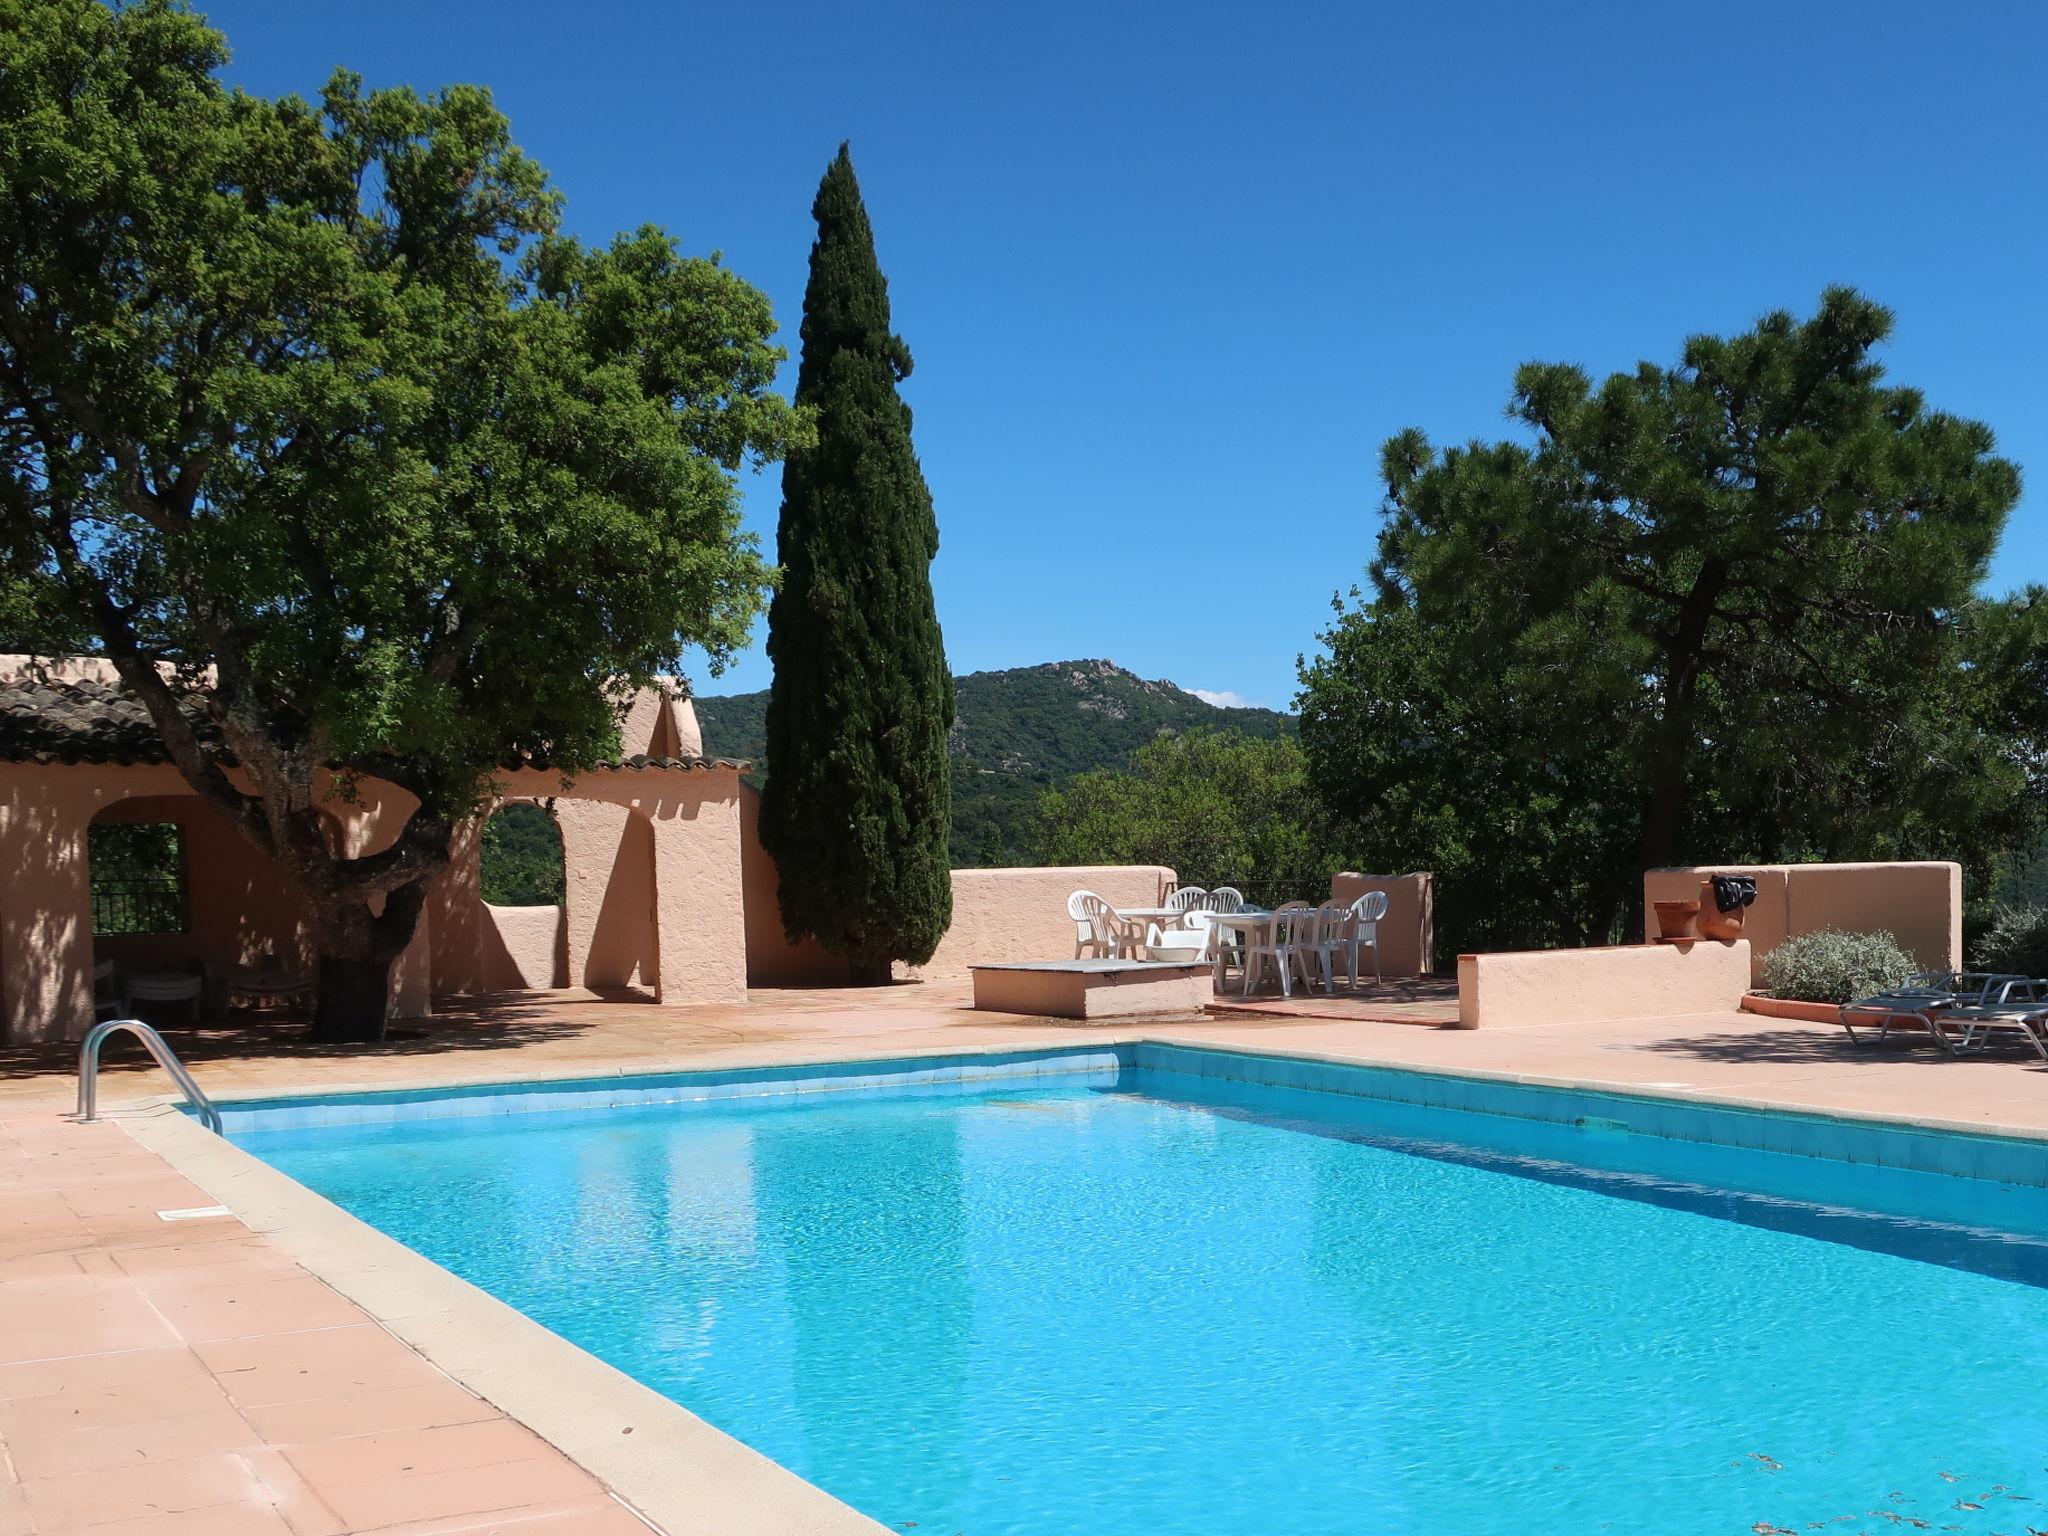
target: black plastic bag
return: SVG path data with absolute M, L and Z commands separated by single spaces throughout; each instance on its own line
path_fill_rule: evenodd
M 1719 911 L 1726 913 L 1751 905 L 1756 900 L 1757 888 L 1755 877 L 1744 876 L 1717 875 L 1710 877 L 1716 904 Z

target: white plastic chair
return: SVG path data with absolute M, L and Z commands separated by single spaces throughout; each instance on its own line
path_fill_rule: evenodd
M 1262 973 L 1269 965 L 1277 971 L 1283 997 L 1291 997 L 1292 974 L 1296 967 L 1296 945 L 1298 936 L 1313 929 L 1313 909 L 1306 902 L 1297 900 L 1284 903 L 1274 910 L 1276 921 L 1260 930 L 1258 937 L 1248 937 L 1245 949 L 1243 992 L 1248 996 L 1254 989 Z
M 1175 889 L 1163 904 L 1166 910 L 1178 915 L 1200 906 L 1209 893 L 1202 887 L 1182 886 Z
M 1345 949 L 1355 928 L 1353 904 L 1331 901 L 1314 908 L 1314 918 L 1302 921 L 1294 946 L 1296 961 L 1305 983 L 1312 991 L 1319 973 L 1324 992 L 1335 993 L 1335 957 Z
M 1074 957 L 1076 960 L 1087 957 L 1087 950 L 1095 944 L 1092 926 L 1084 903 L 1094 893 L 1083 890 L 1076 890 L 1070 895 L 1067 905 L 1068 912 L 1076 927 Z
M 1227 986 L 1229 969 L 1234 966 L 1240 971 L 1240 981 L 1247 964 L 1242 931 L 1216 924 L 1214 919 L 1218 914 L 1206 908 L 1198 913 L 1189 914 L 1186 922 L 1200 924 L 1208 931 L 1212 970 L 1212 987 L 1220 993 Z
M 1242 893 L 1235 888 L 1225 886 L 1214 889 L 1208 892 L 1203 904 L 1205 910 L 1227 914 L 1239 912 L 1245 907 Z
M 1346 906 L 1342 929 L 1334 935 L 1326 925 L 1324 935 L 1334 956 L 1343 958 L 1348 987 L 1355 989 L 1359 981 L 1359 949 L 1371 949 L 1376 984 L 1382 979 L 1376 941 L 1376 923 L 1386 915 L 1389 899 L 1384 891 L 1367 891 Z
M 1077 922 L 1076 959 L 1087 958 L 1092 950 L 1098 958 L 1118 958 L 1132 937 L 1107 901 L 1094 892 L 1076 891 L 1069 899 L 1069 913 Z
M 116 962 L 110 958 L 97 961 L 93 968 L 93 1004 L 96 1022 L 121 1017 L 130 1010 L 116 972 Z

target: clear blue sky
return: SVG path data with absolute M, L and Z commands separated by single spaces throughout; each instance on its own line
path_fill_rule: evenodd
M 486 83 L 567 196 L 571 228 L 591 238 L 653 220 L 767 289 L 794 349 L 817 180 L 839 141 L 849 137 L 916 372 L 906 387 L 943 534 L 935 588 L 956 671 L 1105 655 L 1145 675 L 1284 708 L 1335 592 L 1359 578 L 1377 523 L 1379 442 L 1411 423 L 1441 441 L 1496 434 L 1512 368 L 1529 357 L 1575 361 L 1597 372 L 1673 357 L 1687 332 L 1739 329 L 1769 307 L 1807 308 L 1828 282 L 1854 283 L 1898 312 L 1890 369 L 1942 408 L 1987 419 L 2032 481 L 2048 474 L 2048 8 L 2030 4 L 1497 4 L 927 3 L 452 0 L 220 0 L 206 8 L 236 48 L 233 77 L 258 92 L 313 91 L 337 63 L 382 84 Z M 2048 578 L 2042 483 L 2013 520 L 1993 585 Z M 772 553 L 778 475 L 751 482 L 748 517 Z M 767 685 L 759 646 L 721 680 L 694 679 L 705 693 Z

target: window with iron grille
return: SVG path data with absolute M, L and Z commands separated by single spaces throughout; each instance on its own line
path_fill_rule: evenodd
M 93 932 L 95 936 L 186 932 L 188 927 L 188 905 L 181 828 L 170 822 L 96 823 L 88 829 Z

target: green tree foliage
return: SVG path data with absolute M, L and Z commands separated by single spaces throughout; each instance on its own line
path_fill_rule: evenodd
M 1328 893 L 1329 877 L 1338 866 L 1321 837 L 1301 746 L 1289 738 L 1253 739 L 1229 731 L 1197 731 L 1156 741 L 1134 753 L 1129 771 L 1101 770 L 1085 773 L 1039 800 L 1036 861 L 1048 865 L 1157 863 L 1169 865 L 1189 884 L 1235 886 L 1252 901 L 1317 900 Z
M 734 471 L 782 452 L 798 420 L 768 388 L 781 355 L 766 299 L 712 260 L 689 258 L 651 226 L 594 249 L 556 233 L 559 200 L 482 88 L 371 91 L 337 72 L 316 104 L 258 99 L 220 83 L 225 41 L 175 0 L 0 0 L 0 438 L 0 567 L 31 592 L 9 615 L 53 612 L 91 635 L 149 709 L 179 769 L 301 893 L 323 957 L 315 1032 L 344 1040 L 381 1034 L 390 961 L 405 947 L 456 822 L 476 810 L 501 762 L 529 754 L 573 772 L 616 750 L 616 706 L 625 690 L 676 666 L 687 642 L 721 659 L 744 640 L 770 574 L 740 527 Z M 361 857 L 330 855 L 319 825 L 326 768 L 396 782 L 420 802 L 389 848 Z
M 1392 601 L 1345 612 L 1324 638 L 1327 650 L 1304 674 L 1301 732 L 1311 789 L 1359 868 L 1435 872 L 1435 928 L 1448 952 L 1608 941 L 1615 936 L 1616 896 L 1634 871 L 1625 760 L 1613 744 L 1596 741 L 1600 720 L 1574 720 L 1564 731 L 1545 705 L 1483 669 L 1473 669 L 1405 604 Z
M 897 392 L 911 368 L 910 351 L 891 331 L 887 289 L 848 152 L 844 144 L 821 182 L 812 210 L 818 227 L 805 299 L 797 405 L 816 413 L 817 440 L 790 453 L 777 544 L 784 577 L 771 606 L 767 648 L 775 668 L 766 717 L 766 745 L 774 767 L 763 792 L 761 835 L 779 870 L 781 912 L 791 939 L 809 935 L 848 959 L 858 980 L 887 980 L 892 960 L 927 961 L 950 923 L 948 734 L 955 706 L 928 570 L 938 548 L 937 520 L 911 441 L 911 414 Z
M 1969 958 L 1973 966 L 1996 973 L 2032 977 L 2048 975 L 2048 908 L 2035 905 L 2003 905 L 1996 908 L 1987 926 L 1970 947 Z
M 1634 927 L 1643 868 L 1687 862 L 1840 857 L 1982 857 L 2022 841 L 2040 806 L 2044 606 L 2037 592 L 1999 603 L 1975 595 L 2020 484 L 1984 425 L 1928 409 L 1917 391 L 1886 385 L 1873 351 L 1891 330 L 1890 313 L 1846 289 L 1829 290 L 1809 320 L 1774 312 L 1743 336 L 1691 338 L 1676 368 L 1645 364 L 1598 387 L 1571 365 L 1529 364 L 1518 371 L 1509 411 L 1529 438 L 1436 451 L 1414 430 L 1389 440 L 1382 455 L 1388 491 L 1371 601 L 1341 609 L 1324 657 L 1304 668 L 1303 733 L 1314 783 L 1368 862 L 1437 870 L 1439 922 L 1460 945 L 1602 941 Z
M 482 900 L 495 905 L 533 906 L 560 904 L 564 900 L 565 872 L 561 833 L 548 811 L 535 804 L 517 803 L 504 806 L 489 817 L 480 836 L 480 879 Z

